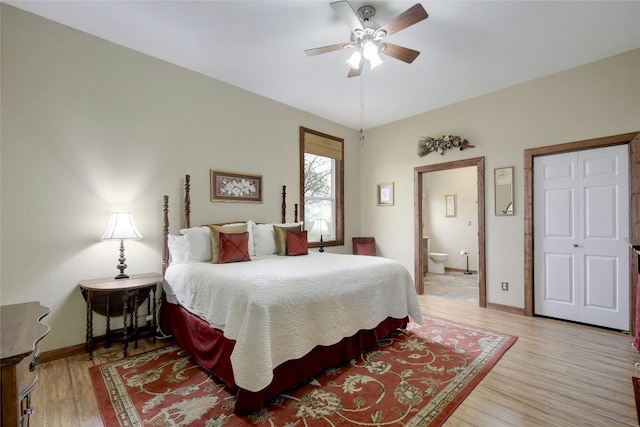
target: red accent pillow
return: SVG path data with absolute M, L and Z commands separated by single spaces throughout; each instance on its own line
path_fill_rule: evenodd
M 306 255 L 308 254 L 308 248 L 307 231 L 294 232 L 287 229 L 287 255 L 291 256 Z
M 249 254 L 248 247 L 249 232 L 237 233 L 226 233 L 220 232 L 220 255 L 219 264 L 236 262 L 251 261 Z

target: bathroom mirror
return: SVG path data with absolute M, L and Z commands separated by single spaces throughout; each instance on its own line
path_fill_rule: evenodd
M 513 167 L 503 167 L 494 169 L 495 204 L 495 216 L 507 216 L 514 215 L 513 203 L 514 201 L 513 178 Z

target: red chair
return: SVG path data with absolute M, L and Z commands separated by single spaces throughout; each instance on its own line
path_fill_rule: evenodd
M 376 256 L 375 239 L 374 237 L 352 237 L 353 253 L 355 255 L 363 255 Z

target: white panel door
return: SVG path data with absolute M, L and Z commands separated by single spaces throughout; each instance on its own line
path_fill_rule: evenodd
M 629 232 L 628 156 L 627 145 L 617 146 L 534 158 L 534 302 L 536 314 L 629 331 L 629 264 L 627 239 Z

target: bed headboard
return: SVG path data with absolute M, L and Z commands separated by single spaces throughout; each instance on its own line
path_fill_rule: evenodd
M 168 235 L 169 237 L 169 219 L 168 215 L 169 211 L 169 196 L 165 195 L 163 198 L 163 213 L 162 228 L 163 244 L 162 267 L 162 274 L 164 275 L 169 264 Z M 185 193 L 184 198 L 184 227 L 181 228 L 191 228 L 190 214 L 191 210 L 190 205 L 190 175 L 185 175 L 185 184 L 184 189 Z M 286 187 L 284 184 L 282 188 L 281 223 L 286 223 Z M 298 222 L 298 204 L 294 204 L 294 222 Z

